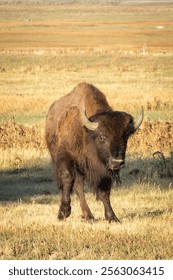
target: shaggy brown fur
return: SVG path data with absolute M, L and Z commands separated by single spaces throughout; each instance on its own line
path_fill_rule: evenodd
M 86 202 L 84 194 L 84 179 L 88 182 L 91 188 L 93 188 L 97 195 L 103 202 L 105 210 L 105 218 L 111 221 L 119 221 L 112 209 L 110 202 L 110 193 L 112 182 L 117 176 L 119 170 L 124 163 L 126 147 L 128 138 L 135 130 L 132 116 L 124 112 L 114 112 L 108 103 L 104 94 L 92 85 L 85 83 L 81 83 L 74 88 L 71 92 L 52 104 L 47 115 L 46 126 L 46 142 L 52 158 L 56 179 L 59 186 L 62 190 L 62 199 L 58 216 L 60 220 L 66 218 L 71 214 L 70 197 L 70 191 L 73 187 L 79 197 L 84 219 L 92 219 L 94 218 Z M 82 115 L 83 105 L 90 122 L 99 124 L 96 130 L 89 130 L 83 123 Z

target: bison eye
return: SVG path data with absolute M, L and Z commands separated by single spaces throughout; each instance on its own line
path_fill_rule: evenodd
M 101 141 L 102 142 L 106 142 L 107 138 L 106 135 L 101 134 L 100 133 L 99 138 Z

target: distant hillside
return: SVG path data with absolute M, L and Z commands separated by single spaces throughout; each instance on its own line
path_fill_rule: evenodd
M 18 4 L 23 3 L 34 3 L 43 4 L 47 3 L 56 4 L 98 4 L 103 5 L 107 4 L 120 5 L 130 5 L 141 4 L 139 5 L 146 4 L 168 4 L 173 3 L 173 0 L 0 0 L 0 4 L 5 3 L 14 3 Z

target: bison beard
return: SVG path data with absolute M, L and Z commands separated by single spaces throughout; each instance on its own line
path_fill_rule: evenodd
M 58 218 L 63 219 L 67 218 L 71 213 L 71 200 L 70 198 L 71 190 L 75 190 L 80 202 L 83 218 L 87 220 L 95 218 L 90 210 L 84 195 L 84 181 L 86 181 L 96 194 L 97 197 L 103 202 L 105 213 L 105 218 L 110 222 L 112 221 L 119 222 L 110 204 L 110 194 L 113 181 L 118 178 L 119 170 L 123 167 L 125 159 L 125 154 L 128 137 L 132 134 L 139 128 L 143 120 L 143 110 L 138 121 L 135 123 L 132 116 L 124 112 L 113 111 L 102 92 L 92 85 L 85 83 L 81 83 L 74 88 L 71 92 L 53 103 L 49 110 L 46 121 L 46 141 L 52 159 L 56 181 L 62 192 L 61 204 L 59 209 Z

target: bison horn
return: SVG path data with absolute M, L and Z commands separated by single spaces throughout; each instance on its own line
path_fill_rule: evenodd
M 144 117 L 144 110 L 142 105 L 141 109 L 141 113 L 139 118 L 138 121 L 137 120 L 134 124 L 134 129 L 135 131 L 139 128 L 143 121 Z
M 94 122 L 92 122 L 88 119 L 86 115 L 86 111 L 84 105 L 82 107 L 82 112 L 81 116 L 82 118 L 82 122 L 83 126 L 84 126 L 90 130 L 95 131 L 97 129 L 98 125 L 98 123 Z

